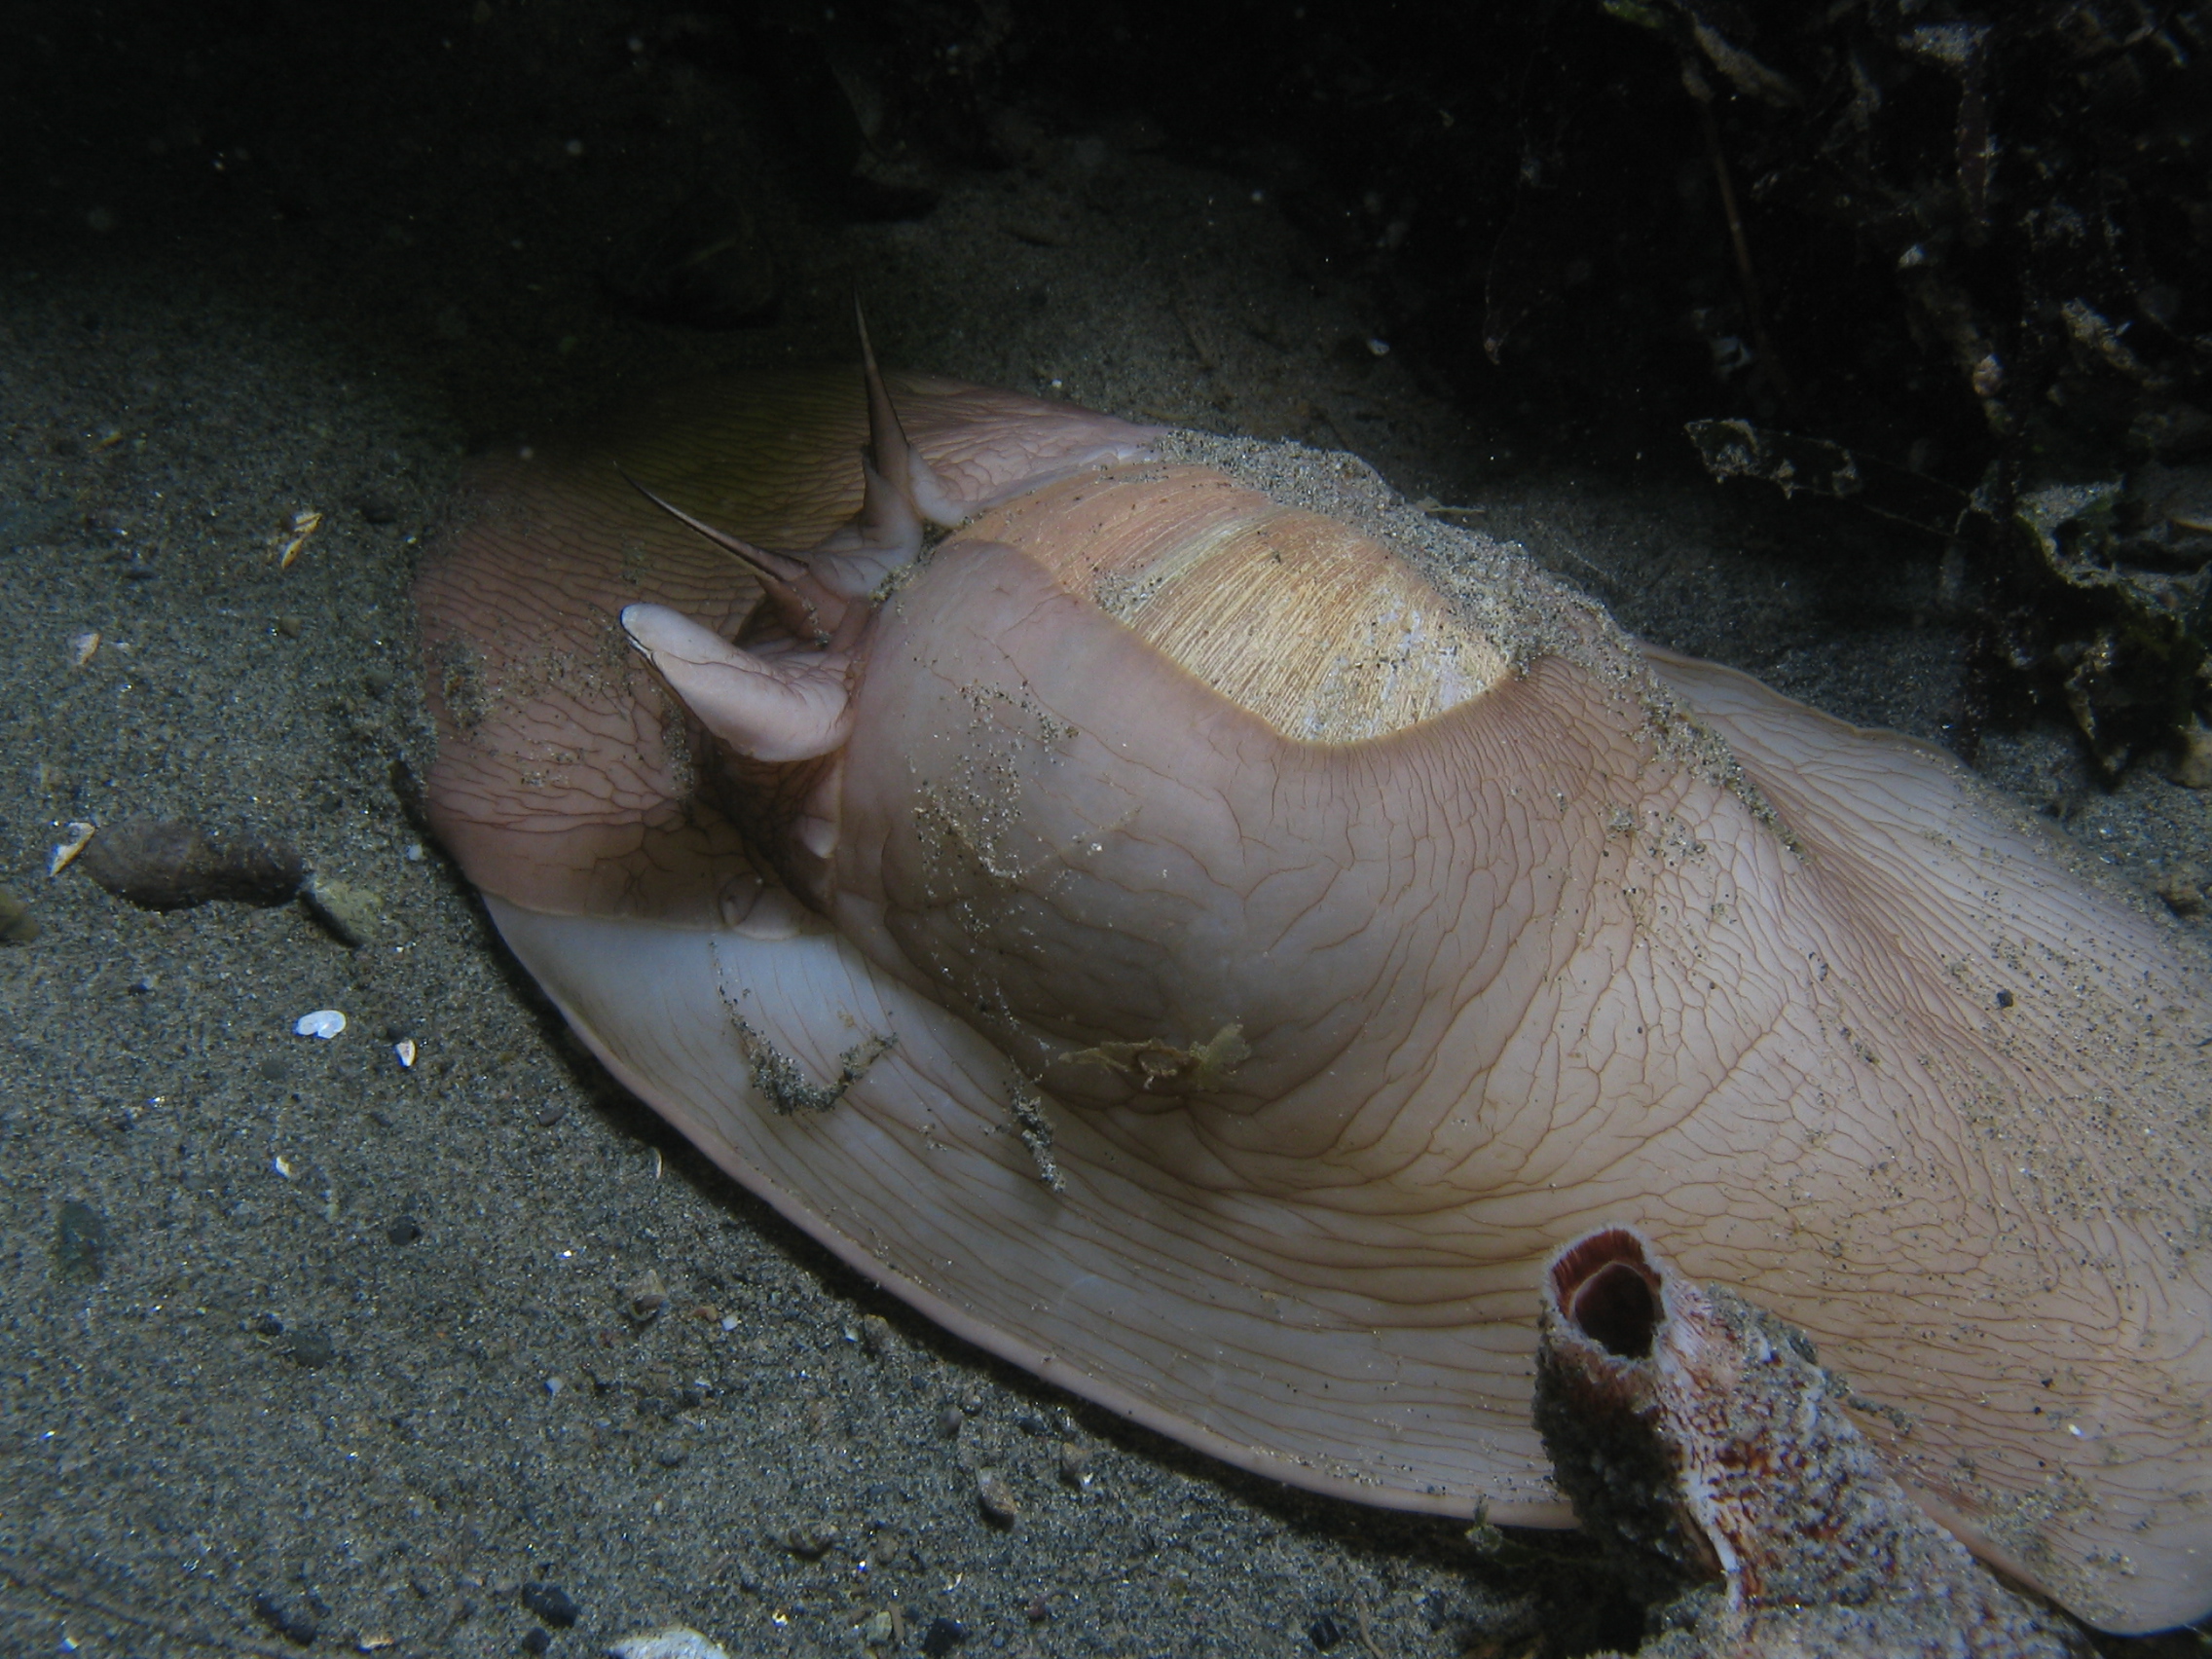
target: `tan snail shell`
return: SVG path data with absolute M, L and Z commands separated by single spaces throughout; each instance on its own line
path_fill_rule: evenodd
M 478 468 L 418 590 L 438 753 L 431 811 L 513 949 L 609 1067 L 723 1166 L 856 1267 L 980 1346 L 1237 1465 L 1365 1501 L 1542 1525 L 1567 1520 L 1529 1418 L 1537 1287 L 1550 1252 L 1599 1222 L 1630 1222 L 1695 1277 L 1729 1283 L 1809 1330 L 1871 1409 L 1863 1423 L 1918 1498 L 1974 1548 L 2111 1630 L 2158 1628 L 2212 1607 L 2212 1372 L 2205 1239 L 2212 1227 L 2206 971 L 2166 930 L 2091 886 L 1936 751 L 1841 725 L 1716 667 L 1644 649 L 1516 555 L 1412 513 L 1348 457 L 1168 433 L 950 382 L 782 374 L 676 393 L 586 445 Z

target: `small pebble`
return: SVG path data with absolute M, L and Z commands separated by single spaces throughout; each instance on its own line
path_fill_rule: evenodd
M 808 1561 L 818 1560 L 835 1546 L 840 1536 L 839 1529 L 831 1523 L 797 1524 L 786 1530 L 779 1541 L 793 1555 Z
M 941 1433 L 947 1438 L 954 1438 L 960 1433 L 966 1419 L 957 1407 L 948 1405 L 940 1413 L 939 1425 Z
M 1344 1630 L 1332 1615 L 1324 1612 L 1308 1626 L 1308 1635 L 1316 1650 L 1326 1653 L 1334 1650 L 1344 1640 Z
M 871 1356 L 880 1356 L 889 1350 L 892 1345 L 893 1331 L 889 1321 L 881 1315 L 869 1314 L 862 1319 L 860 1329 L 860 1340 L 864 1350 Z
M 549 1396 L 558 1396 L 566 1385 L 564 1379 L 558 1376 L 550 1376 L 544 1380 L 544 1387 Z
M 959 1621 L 946 1617 L 933 1619 L 920 1639 L 920 1649 L 927 1659 L 942 1659 L 967 1639 L 967 1628 Z
M 1077 1443 L 1070 1442 L 1061 1444 L 1058 1456 L 1058 1471 L 1060 1479 L 1069 1486 L 1081 1490 L 1088 1488 L 1093 1478 L 1092 1456 L 1089 1448 Z
M 304 1646 L 313 1643 L 319 1633 L 318 1621 L 303 1606 L 282 1601 L 266 1591 L 258 1591 L 250 1603 L 255 1616 L 270 1629 L 293 1643 Z
M 383 904 L 382 896 L 374 891 L 317 874 L 310 876 L 298 895 L 306 908 L 337 940 L 350 948 L 359 948 L 376 940 Z
M 55 1238 L 55 1255 L 57 1271 L 65 1276 L 79 1276 L 97 1280 L 102 1276 L 108 1241 L 107 1223 L 97 1210 L 80 1200 L 70 1199 L 60 1206 Z
M 303 1015 L 295 1023 L 294 1028 L 296 1035 L 328 1041 L 343 1033 L 348 1026 L 348 1016 L 338 1010 L 318 1010 Z
M 573 1627 L 580 1615 L 580 1608 L 567 1591 L 559 1585 L 542 1581 L 529 1581 L 520 1587 L 520 1598 L 524 1605 L 547 1624 L 560 1629 Z
M 1051 1616 L 1051 1605 L 1044 1597 L 1034 1597 L 1024 1606 L 1024 1615 L 1030 1623 L 1034 1624 L 1047 1622 Z
M 526 1652 L 535 1655 L 542 1655 L 550 1648 L 553 1639 L 550 1631 L 542 1626 L 534 1626 L 522 1639 L 521 1645 Z
M 2191 862 L 2178 862 L 2163 872 L 2156 884 L 2156 891 L 2176 915 L 2188 917 L 2196 915 L 2205 908 L 2208 886 L 2212 886 L 2212 875 L 2200 865 Z
M 416 1219 L 409 1215 L 402 1214 L 393 1220 L 387 1231 L 387 1240 L 394 1245 L 405 1245 L 421 1239 L 423 1231 Z
M 0 887 L 0 942 L 18 945 L 31 943 L 41 935 L 41 925 L 25 903 L 10 891 Z
M 1003 1527 L 1012 1526 L 1019 1516 L 1019 1505 L 1010 1486 L 996 1470 L 984 1469 L 977 1472 L 977 1493 L 978 1502 L 986 1518 L 995 1524 Z
M 303 1326 L 292 1333 L 286 1346 L 286 1354 L 294 1364 L 304 1369 L 316 1369 L 330 1362 L 335 1356 L 334 1342 L 328 1331 L 319 1326 Z

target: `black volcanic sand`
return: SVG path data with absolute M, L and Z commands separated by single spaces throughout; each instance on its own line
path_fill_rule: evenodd
M 550 117 L 501 154 L 479 134 L 451 195 L 374 196 L 332 174 L 307 205 L 167 203 L 163 175 L 63 171 L 0 250 L 0 537 L 7 546 L 0 876 L 44 931 L 0 952 L 0 1651 L 150 1655 L 301 1650 L 512 1654 L 541 1626 L 558 1654 L 680 1621 L 745 1654 L 859 1654 L 869 1615 L 897 1608 L 900 1653 L 1511 1655 L 1634 1639 L 1634 1619 L 1563 1541 L 1533 1535 L 1485 1557 L 1453 1526 L 1319 1501 L 1232 1473 L 976 1355 L 841 1269 L 716 1172 L 584 1059 L 502 951 L 461 877 L 409 819 L 400 768 L 427 764 L 407 587 L 441 498 L 471 447 L 518 446 L 625 387 L 703 368 L 851 356 L 850 294 L 865 294 L 885 359 L 1159 420 L 1357 450 L 1402 489 L 1529 548 L 1653 639 L 1730 661 L 1845 717 L 1943 739 L 1959 703 L 1966 594 L 1904 534 L 1706 486 L 1676 453 L 1604 474 L 1530 461 L 1515 432 L 1469 429 L 1253 187 L 1094 133 L 1035 136 L 1026 165 L 951 178 L 925 218 L 862 226 L 763 208 L 782 297 L 771 325 L 710 335 L 631 319 L 596 278 L 634 183 Z M 252 830 L 373 899 L 374 940 L 349 950 L 297 905 L 142 912 L 47 860 L 72 820 L 111 825 L 137 811 Z M 2061 730 L 2034 724 L 1984 743 L 1984 769 L 2146 888 L 2212 857 L 2206 801 L 2145 771 L 2099 791 Z M 1020 1509 L 1005 1528 L 977 1506 L 978 1469 L 998 1470 Z M 324 1008 L 350 1019 L 332 1042 L 294 1036 L 294 1020 Z M 668 1291 L 657 1317 L 636 1318 L 632 1289 L 650 1272 Z M 278 559 L 302 511 L 324 515 L 286 570 Z M 1088 1457 L 1088 1483 L 1062 1478 L 1063 1445 Z

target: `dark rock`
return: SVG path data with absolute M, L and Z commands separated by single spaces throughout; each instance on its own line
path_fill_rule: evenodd
M 553 1640 L 552 1633 L 542 1626 L 537 1626 L 529 1631 L 522 1639 L 521 1645 L 526 1652 L 535 1655 L 543 1655 L 549 1648 Z
M 565 1589 L 558 1585 L 540 1581 L 529 1581 L 520 1586 L 520 1599 L 525 1606 L 548 1624 L 559 1629 L 571 1628 L 578 1621 L 581 1609 Z
M 65 1275 L 98 1279 L 103 1275 L 109 1230 L 104 1219 L 92 1206 L 72 1198 L 61 1205 L 57 1223 L 55 1252 L 57 1270 Z
M 1309 1625 L 1308 1634 L 1314 1647 L 1321 1652 L 1330 1652 L 1340 1645 L 1344 1639 L 1344 1630 L 1332 1615 L 1323 1613 Z
M 304 1646 L 313 1643 L 319 1632 L 318 1622 L 306 1607 L 281 1601 L 265 1590 L 254 1594 L 251 1605 L 255 1617 L 270 1629 L 295 1644 Z
M 387 1230 L 387 1237 L 392 1245 L 405 1245 L 419 1240 L 423 1233 L 421 1226 L 412 1216 L 403 1214 L 395 1218 Z
M 41 935 L 41 925 L 23 901 L 5 888 L 0 888 L 0 943 L 15 944 L 29 944 Z
M 315 1369 L 331 1362 L 336 1352 L 333 1339 L 325 1328 L 318 1326 L 302 1326 L 293 1332 L 286 1346 L 287 1356 L 297 1365 L 305 1369 Z
M 946 1617 L 940 1617 L 933 1620 L 925 1630 L 920 1640 L 921 1652 L 929 1659 L 941 1659 L 966 1640 L 969 1631 L 959 1621 Z
M 268 844 L 245 830 L 212 836 L 192 824 L 139 814 L 100 830 L 75 862 L 101 888 L 140 907 L 165 912 L 218 900 L 269 906 L 289 903 L 298 892 L 306 872 L 297 853 L 279 843 Z

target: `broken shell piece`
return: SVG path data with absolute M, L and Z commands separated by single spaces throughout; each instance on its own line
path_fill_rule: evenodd
M 419 1051 L 417 1044 L 411 1039 L 402 1039 L 393 1045 L 394 1055 L 403 1068 L 413 1068 Z
M 50 877 L 56 876 L 79 857 L 96 832 L 96 827 L 92 823 L 72 821 L 66 827 L 68 839 L 55 845 L 51 853 L 49 869 Z
M 1878 1653 L 1898 1659 L 1968 1653 L 1982 1659 L 2065 1659 L 2093 1651 L 2071 1622 L 2007 1590 L 1908 1496 L 1848 1417 L 1849 1385 L 1819 1365 L 1804 1334 L 1716 1284 L 1700 1288 L 1629 1229 L 1612 1227 L 1586 1235 L 1552 1257 L 1543 1283 L 1534 1420 L 1581 1525 L 1611 1551 L 1635 1589 L 1653 1600 L 1652 1628 L 1667 1632 L 1642 1650 L 1676 1659 L 1764 1659 L 1810 1653 Z
M 70 642 L 74 667 L 81 668 L 87 665 L 95 653 L 101 642 L 101 634 L 96 631 L 88 631 L 74 636 Z
M 615 1659 L 729 1659 L 725 1648 L 689 1627 L 674 1626 L 656 1633 L 632 1635 L 620 1639 L 610 1645 L 608 1652 Z
M 641 1324 L 652 1320 L 664 1310 L 668 1303 L 668 1293 L 657 1272 L 648 1270 L 622 1287 L 622 1307 L 629 1318 Z
M 285 538 L 279 558 L 279 569 L 289 569 L 308 539 L 320 528 L 323 516 L 318 510 L 304 509 L 292 515 L 289 536 Z
M 323 1040 L 333 1039 L 347 1029 L 348 1017 L 344 1013 L 336 1010 L 320 1010 L 302 1015 L 294 1025 L 296 1035 Z

